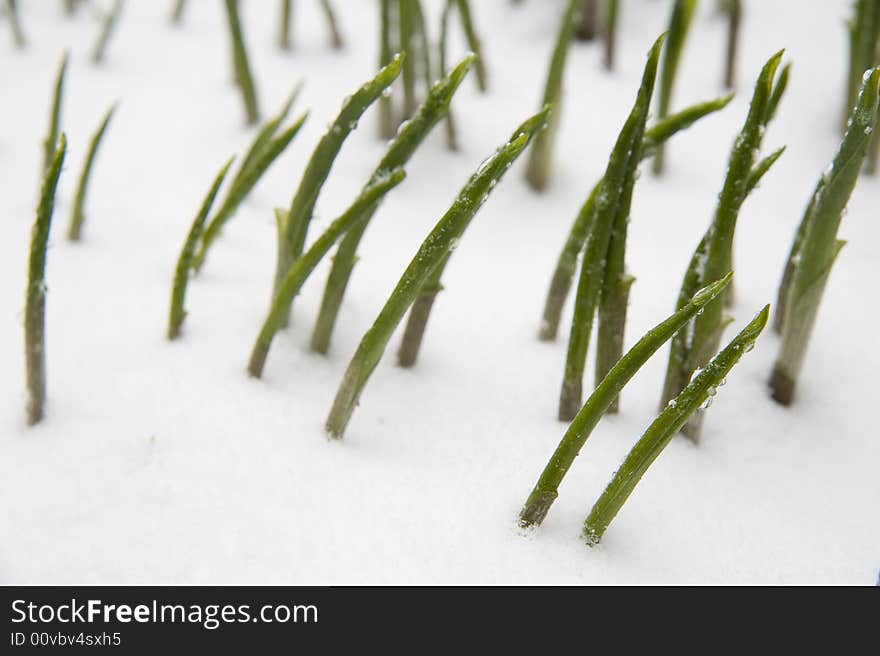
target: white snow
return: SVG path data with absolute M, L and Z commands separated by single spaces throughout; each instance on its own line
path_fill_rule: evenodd
M 29 47 L 18 53 L 0 21 L 0 362 L 0 583 L 874 583 L 880 566 L 880 444 L 876 426 L 877 318 L 877 179 L 863 178 L 840 234 L 850 242 L 831 276 L 794 408 L 784 410 L 769 399 L 765 383 L 780 343 L 769 329 L 715 398 L 699 448 L 677 438 L 657 460 L 595 550 L 579 539 L 582 522 L 618 464 L 657 412 L 667 349 L 657 354 L 624 392 L 621 416 L 603 420 L 574 464 L 543 527 L 524 536 L 515 526 L 517 512 L 565 428 L 555 418 L 567 333 L 553 346 L 536 341 L 546 285 L 570 224 L 599 174 L 635 95 L 647 48 L 666 23 L 669 2 L 623 2 L 618 71 L 604 72 L 598 45 L 576 44 L 569 60 L 552 189 L 540 196 L 527 189 L 520 161 L 494 191 L 453 255 L 414 371 L 394 366 L 397 336 L 371 379 L 342 443 L 329 443 L 321 427 L 349 358 L 417 247 L 472 172 L 537 106 L 563 0 L 472 2 L 485 45 L 491 90 L 484 96 L 466 79 L 454 103 L 462 151 L 447 152 L 441 125 L 410 162 L 407 180 L 390 194 L 368 231 L 328 358 L 309 353 L 308 342 L 327 271 L 326 261 L 296 300 L 294 324 L 275 341 L 261 382 L 246 377 L 245 361 L 268 306 L 275 250 L 272 207 L 287 206 L 311 149 L 345 97 L 375 71 L 379 14 L 370 0 L 337 2 L 348 48 L 331 52 L 317 2 L 299 2 L 293 53 L 276 50 L 276 2 L 245 2 L 244 22 L 264 114 L 275 112 L 300 78 L 307 83 L 290 117 L 310 108 L 307 125 L 231 222 L 189 291 L 183 337 L 174 344 L 163 339 L 173 269 L 189 224 L 221 163 L 248 144 L 220 2 L 191 2 L 182 28 L 167 24 L 171 2 L 128 1 L 101 69 L 87 61 L 99 26 L 88 10 L 68 21 L 54 2 L 19 2 Z M 809 196 L 836 149 L 841 122 L 849 0 L 749 2 L 739 66 L 740 93 L 732 105 L 670 142 L 664 179 L 643 174 L 635 193 L 628 262 L 634 276 L 627 344 L 673 311 L 684 269 L 711 217 L 731 145 L 745 117 L 752 84 L 763 62 L 781 46 L 794 66 L 788 92 L 765 138 L 764 154 L 786 143 L 788 150 L 742 209 L 737 239 L 737 302 L 729 335 L 774 297 L 786 255 Z M 22 329 L 27 250 L 53 77 L 63 47 L 72 49 L 62 120 L 71 148 L 60 186 L 48 264 L 48 414 L 44 424 L 25 428 Z M 348 140 L 318 203 L 312 239 L 353 199 L 383 153 L 372 110 Z M 705 2 L 684 55 L 675 107 L 721 95 L 724 25 Z M 92 132 L 112 100 L 121 101 L 95 165 L 82 244 L 64 239 L 76 180 Z M 467 51 L 456 26 L 453 53 Z M 440 2 L 429 2 L 434 34 Z

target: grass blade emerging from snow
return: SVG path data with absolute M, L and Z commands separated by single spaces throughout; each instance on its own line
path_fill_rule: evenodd
M 425 101 L 410 121 L 404 125 L 391 143 L 372 176 L 371 181 L 380 177 L 388 170 L 404 166 L 433 128 L 448 112 L 451 101 L 473 62 L 473 56 L 467 56 L 444 78 L 436 83 Z M 311 341 L 311 349 L 316 352 L 327 353 L 341 304 L 357 258 L 357 249 L 370 220 L 378 207 L 372 207 L 367 210 L 371 216 L 360 222 L 345 235 L 334 258 Z
M 724 76 L 724 86 L 728 89 L 733 89 L 736 84 L 736 68 L 739 45 L 740 28 L 742 16 L 742 0 L 722 0 L 722 9 L 727 14 L 728 26 L 728 34 L 726 50 Z
M 752 349 L 768 320 L 769 306 L 767 306 L 692 380 L 678 396 L 667 405 L 645 432 L 621 465 L 606 488 L 593 507 L 584 525 L 583 535 L 589 546 L 597 546 L 607 529 L 650 466 L 669 443 L 677 431 L 701 406 L 706 407 L 719 386 L 723 385 L 728 374 L 746 352 Z
M 695 289 L 704 286 L 706 281 L 717 279 L 732 270 L 734 234 L 740 210 L 748 195 L 750 181 L 755 181 L 757 171 L 766 170 L 775 158 L 756 163 L 769 115 L 768 111 L 773 93 L 775 76 L 783 54 L 780 50 L 765 64 L 758 79 L 744 126 L 733 147 L 725 179 L 712 223 L 701 241 L 692 258 L 679 295 L 678 304 L 686 302 Z M 694 372 L 705 365 L 718 350 L 726 323 L 724 316 L 724 300 L 718 299 L 707 306 L 704 311 L 673 339 L 661 403 L 662 408 L 684 389 Z M 695 441 L 699 439 L 702 413 L 696 412 L 682 432 Z
M 346 138 L 356 126 L 361 116 L 392 83 L 400 73 L 404 57 L 397 54 L 388 65 L 381 69 L 375 77 L 363 85 L 352 95 L 345 100 L 337 117 L 316 146 L 307 164 L 289 209 L 279 224 L 279 245 L 273 291 L 273 298 L 277 293 L 290 268 L 303 251 L 310 221 L 321 189 Z
M 293 0 L 281 0 L 281 13 L 279 21 L 279 48 L 283 50 L 290 50 L 292 46 L 291 37 L 291 28 L 293 16 L 293 9 L 292 4 Z
M 97 65 L 103 63 L 106 48 L 119 20 L 123 6 L 125 0 L 115 0 L 113 5 L 103 16 L 100 34 L 92 53 L 91 60 L 93 64 Z
M 214 201 L 233 161 L 231 158 L 219 172 L 203 202 L 199 211 L 191 226 L 177 262 L 173 284 L 167 332 L 167 339 L 174 340 L 180 335 L 180 330 L 186 315 L 184 304 L 193 256 L 204 225 Z
M 81 236 L 82 228 L 85 218 L 84 208 L 88 184 L 91 172 L 99 147 L 116 107 L 115 103 L 106 113 L 102 122 L 92 138 L 77 188 L 67 237 L 72 241 L 79 241 Z
M 344 45 L 344 41 L 339 29 L 334 8 L 329 0 L 320 0 L 320 5 L 324 14 L 330 36 L 331 45 L 335 49 L 341 49 Z
M 610 283 L 623 282 L 608 278 L 606 265 L 609 257 L 609 248 L 613 240 L 621 247 L 625 238 L 620 230 L 627 220 L 640 156 L 639 152 L 643 139 L 656 77 L 657 67 L 664 36 L 655 42 L 649 54 L 635 103 L 620 132 L 612 152 L 595 201 L 595 209 L 586 243 L 575 302 L 574 315 L 570 332 L 563 382 L 561 387 L 558 416 L 561 421 L 572 421 L 582 404 L 583 375 L 595 315 L 600 303 L 600 296 L 609 292 L 606 280 Z M 611 275 L 618 277 L 622 270 L 622 260 L 615 272 Z
M 31 236 L 24 325 L 25 339 L 26 382 L 28 396 L 26 411 L 28 425 L 34 425 L 43 418 L 46 395 L 45 326 L 45 304 L 46 290 L 45 275 L 46 255 L 57 186 L 66 153 L 66 138 L 62 132 L 43 179 L 39 203 Z
M 477 32 L 473 19 L 469 0 L 455 0 L 465 36 L 470 51 L 476 55 L 475 68 L 475 72 L 478 88 L 482 91 L 486 91 L 488 87 L 487 71 L 484 57 L 484 53 L 479 35 Z
M 688 33 L 697 4 L 697 0 L 674 0 L 667 40 L 661 65 L 657 115 L 659 120 L 665 119 L 668 115 L 671 107 L 673 91 L 681 57 L 687 38 Z M 657 147 L 653 162 L 653 172 L 658 175 L 663 173 L 665 160 L 665 147 L 661 145 Z
M 563 14 L 549 67 L 543 95 L 542 106 L 550 105 L 554 107 L 548 128 L 538 135 L 530 153 L 525 175 L 528 183 L 538 191 L 544 190 L 549 183 L 552 165 L 554 138 L 561 111 L 565 68 L 570 46 L 579 16 L 580 0 L 569 0 L 566 9 Z
M 607 0 L 606 11 L 605 36 L 605 43 L 604 64 L 607 70 L 613 70 L 615 65 L 616 57 L 617 34 L 619 19 L 619 4 L 618 0 Z
M 443 263 L 464 233 L 473 218 L 496 184 L 529 143 L 534 134 L 545 126 L 549 108 L 545 108 L 520 126 L 509 140 L 481 165 L 471 177 L 453 204 L 424 241 L 403 274 L 391 295 L 372 326 L 363 337 L 344 375 L 326 423 L 326 430 L 331 438 L 341 438 L 369 378 L 382 356 L 395 329 L 437 267 Z
M 825 287 L 835 260 L 844 243 L 836 238 L 844 212 L 856 183 L 878 120 L 878 94 L 880 90 L 880 68 L 875 68 L 867 73 L 847 130 L 834 161 L 821 178 L 797 233 L 787 264 L 779 294 L 778 321 L 782 334 L 781 351 L 774 367 L 770 382 L 773 399 L 784 405 L 790 405 L 794 398 L 797 381 L 800 374 Z
M 345 213 L 335 220 L 306 252 L 291 267 L 273 301 L 268 315 L 252 350 L 248 366 L 248 372 L 251 377 L 260 378 L 274 337 L 284 324 L 287 309 L 311 273 L 337 240 L 347 231 L 369 216 L 368 209 L 375 206 L 386 193 L 403 181 L 405 174 L 403 169 L 397 168 L 386 173 L 383 177 L 374 179 L 365 187 L 361 194 Z
M 623 388 L 657 350 L 671 338 L 679 329 L 727 286 L 732 276 L 728 276 L 697 292 L 689 302 L 674 314 L 652 329 L 636 343 L 630 351 L 618 361 L 596 388 L 575 417 L 549 461 L 520 513 L 520 526 L 527 527 L 541 524 L 551 505 L 558 496 L 558 489 L 570 467 L 606 411 Z
M 68 60 L 68 52 L 64 51 L 55 80 L 49 125 L 46 138 L 43 143 L 44 150 L 43 171 L 47 170 L 54 159 L 60 128 L 64 84 Z
M 597 197 L 601 187 L 601 181 L 595 186 L 576 217 L 557 262 L 545 302 L 539 337 L 542 341 L 555 341 L 564 304 L 568 296 L 577 270 L 578 258 L 589 235 L 596 204 Z M 677 133 L 689 127 L 698 120 L 727 106 L 734 96 L 730 95 L 715 100 L 694 105 L 657 123 L 646 131 L 641 151 L 643 159 L 650 157 L 656 148 Z
M 238 0 L 224 0 L 233 54 L 233 63 L 235 71 L 235 79 L 241 91 L 246 113 L 246 120 L 248 124 L 256 124 L 260 117 L 256 90 L 246 49 L 240 17 Z
M 304 114 L 278 136 L 274 136 L 279 124 L 283 121 L 289 107 L 288 104 L 279 116 L 268 123 L 257 135 L 227 191 L 223 201 L 201 236 L 198 252 L 192 260 L 192 266 L 197 272 L 203 266 L 210 248 L 219 236 L 224 226 L 232 217 L 263 175 L 300 131 L 308 115 Z

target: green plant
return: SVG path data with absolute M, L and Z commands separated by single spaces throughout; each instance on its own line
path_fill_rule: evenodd
M 676 432 L 700 407 L 707 408 L 719 386 L 724 384 L 729 373 L 746 352 L 750 351 L 766 324 L 770 306 L 766 306 L 728 345 L 703 368 L 675 399 L 671 400 L 647 429 L 625 459 L 602 494 L 596 502 L 585 522 L 583 533 L 589 547 L 599 543 L 609 525 L 616 516 L 647 470 L 669 443 Z
M 850 43 L 846 95 L 843 115 L 848 118 L 857 101 L 865 72 L 880 63 L 880 0 L 856 0 L 852 19 L 848 23 Z M 870 142 L 867 160 L 867 169 L 869 173 L 876 173 L 880 148 L 880 140 L 874 139 Z
M 289 50 L 291 47 L 291 26 L 293 14 L 292 0 L 281 0 L 281 11 L 279 35 L 279 47 L 283 50 Z
M 615 63 L 617 34 L 619 19 L 619 0 L 607 0 L 605 31 L 605 53 L 604 62 L 606 69 L 613 70 Z
M 726 15 L 728 23 L 728 33 L 726 49 L 724 76 L 724 86 L 728 89 L 733 89 L 736 84 L 736 67 L 740 36 L 740 28 L 742 17 L 742 0 L 722 0 L 722 10 Z
M 258 132 L 248 149 L 219 207 L 201 235 L 198 251 L 192 260 L 192 267 L 197 271 L 201 269 L 213 244 L 219 236 L 224 226 L 234 215 L 238 208 L 271 165 L 280 155 L 299 132 L 308 116 L 306 112 L 289 127 L 278 134 L 278 130 L 285 119 L 300 89 L 298 85 L 277 116 L 266 122 Z
M 44 154 L 43 167 L 43 171 L 47 170 L 54 159 L 57 147 L 58 137 L 60 130 L 62 104 L 64 84 L 68 60 L 68 52 L 64 50 L 56 76 L 53 93 L 49 125 L 46 138 L 43 143 Z
M 542 192 L 550 182 L 555 135 L 561 112 L 565 69 L 568 53 L 579 16 L 580 0 L 568 0 L 565 12 L 563 13 L 550 63 L 543 93 L 542 106 L 552 105 L 554 109 L 547 129 L 537 136 L 531 151 L 525 172 L 526 180 L 532 188 Z
M 344 41 L 340 31 L 334 10 L 330 0 L 320 0 L 320 5 L 324 14 L 330 35 L 331 44 L 334 49 L 341 49 L 344 45 Z
M 180 335 L 180 330 L 187 313 L 184 306 L 190 271 L 192 267 L 192 262 L 196 247 L 212 205 L 226 176 L 234 158 L 230 158 L 218 173 L 191 226 L 178 259 L 173 282 L 167 334 L 167 339 L 174 340 Z
M 370 376 L 380 360 L 395 329 L 437 267 L 442 265 L 463 235 L 471 221 L 492 190 L 533 137 L 546 123 L 549 108 L 546 108 L 522 124 L 508 141 L 486 160 L 472 176 L 450 208 L 423 242 L 373 324 L 363 337 L 343 377 L 326 423 L 326 429 L 331 438 L 341 438 Z
M 679 329 L 727 286 L 732 276 L 728 276 L 697 292 L 688 303 L 671 316 L 646 333 L 625 356 L 619 360 L 595 389 L 573 420 L 546 466 L 520 513 L 520 525 L 525 528 L 541 524 L 558 494 L 558 489 L 568 471 L 594 429 L 623 388 L 657 350 L 671 338 Z
M 239 11 L 238 0 L 224 0 L 224 2 L 230 35 L 232 49 L 234 73 L 235 80 L 241 91 L 246 113 L 246 123 L 251 124 L 256 124 L 260 117 L 256 90 L 250 66 L 243 34 Z
M 873 68 L 865 74 L 861 91 L 848 123 L 848 128 L 833 162 L 820 179 L 796 234 L 786 265 L 779 293 L 775 327 L 782 335 L 781 349 L 770 380 L 773 399 L 784 405 L 791 404 L 828 278 L 837 256 L 845 242 L 836 239 L 840 224 L 878 122 L 878 94 L 880 90 L 880 68 Z
M 84 208 L 88 184 L 98 149 L 111 119 L 116 108 L 116 103 L 109 108 L 98 129 L 93 135 L 79 181 L 75 195 L 74 203 L 67 237 L 72 241 L 80 241 L 82 229 L 85 218 Z
M 103 15 L 102 19 L 101 30 L 97 41 L 92 53 L 91 59 L 93 64 L 99 64 L 103 62 L 107 45 L 117 25 L 124 4 L 124 0 L 115 0 L 111 8 Z
M 187 0 L 175 0 L 170 17 L 170 20 L 172 24 L 178 25 L 182 23 Z
M 687 38 L 689 30 L 697 5 L 697 0 L 675 0 L 670 19 L 668 34 L 660 70 L 660 79 L 657 116 L 661 120 L 667 117 L 671 107 L 673 91 L 681 57 Z M 657 147 L 653 162 L 653 172 L 658 175 L 663 172 L 665 161 L 665 149 L 662 144 Z
M 16 0 L 6 0 L 6 14 L 10 22 L 10 28 L 12 33 L 14 45 L 18 48 L 24 48 L 26 44 L 26 40 L 22 29 L 19 17 L 17 4 Z
M 27 402 L 27 424 L 34 425 L 43 418 L 46 393 L 45 314 L 45 302 L 46 292 L 45 273 L 46 255 L 57 186 L 66 153 L 67 144 L 65 135 L 61 133 L 51 160 L 44 173 L 39 203 L 31 237 L 24 319 Z
M 444 78 L 437 82 L 413 118 L 404 125 L 389 146 L 385 154 L 371 177 L 371 182 L 381 177 L 389 170 L 404 166 L 433 128 L 449 110 L 451 100 L 466 75 L 473 60 L 473 56 L 467 56 Z M 358 247 L 369 222 L 378 207 L 374 206 L 367 210 L 370 216 L 353 227 L 343 238 L 334 257 L 311 340 L 311 349 L 316 352 L 327 353 L 341 304 L 356 261 Z
M 562 311 L 576 273 L 579 256 L 589 235 L 596 207 L 596 202 L 601 186 L 601 179 L 595 186 L 576 217 L 557 262 L 545 302 L 539 337 L 541 341 L 552 341 L 556 339 Z M 698 120 L 727 106 L 734 96 L 729 95 L 725 97 L 694 105 L 657 123 L 646 131 L 640 151 L 643 159 L 650 157 L 658 146 L 670 139 L 673 135 L 689 127 Z
M 283 281 L 291 267 L 303 252 L 309 225 L 320 191 L 345 140 L 368 107 L 389 87 L 399 74 L 404 59 L 403 55 L 397 55 L 369 81 L 345 100 L 339 113 L 312 153 L 290 205 L 278 227 L 279 242 L 273 296 L 277 295 Z M 290 305 L 285 311 L 285 324 L 290 312 Z
M 774 88 L 779 82 L 774 83 L 783 52 L 779 51 L 763 67 L 758 79 L 744 126 L 733 146 L 725 179 L 712 222 L 691 258 L 679 295 L 678 305 L 685 303 L 695 290 L 705 285 L 706 281 L 717 279 L 733 269 L 733 247 L 735 230 L 740 210 L 749 193 L 781 153 L 775 152 L 763 162 L 756 162 L 767 123 L 773 111 Z M 704 366 L 717 351 L 727 322 L 724 317 L 724 303 L 721 298 L 706 306 L 703 312 L 673 339 L 661 403 L 661 408 L 683 390 L 695 371 Z M 683 429 L 683 433 L 695 441 L 699 439 L 702 414 L 697 412 Z
M 625 311 L 626 299 L 621 306 L 619 298 L 621 294 L 626 298 L 631 280 L 624 272 L 626 230 L 639 161 L 656 75 L 659 57 L 665 35 L 661 35 L 650 50 L 635 103 L 623 126 L 613 149 L 595 201 L 595 209 L 585 246 L 568 345 L 564 376 L 561 388 L 558 417 L 562 421 L 572 421 L 582 404 L 583 376 L 594 318 L 599 309 L 600 323 L 621 331 L 625 316 L 611 316 Z M 608 332 L 600 336 L 600 348 L 611 348 Z
M 377 204 L 386 193 L 403 181 L 405 174 L 403 169 L 397 168 L 386 172 L 383 176 L 371 180 L 356 200 L 340 217 L 336 219 L 303 255 L 296 261 L 288 272 L 272 302 L 269 312 L 252 350 L 248 366 L 248 372 L 251 377 L 260 378 L 274 337 L 284 324 L 287 309 L 319 262 L 339 238 L 369 216 L 369 209 Z M 278 211 L 277 218 L 279 224 L 283 222 L 283 211 Z

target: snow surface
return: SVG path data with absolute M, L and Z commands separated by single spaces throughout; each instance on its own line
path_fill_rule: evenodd
M 306 348 L 328 268 L 322 265 L 297 303 L 293 325 L 275 341 L 263 381 L 247 378 L 244 364 L 268 304 L 275 249 L 272 207 L 287 205 L 312 146 L 346 96 L 375 70 L 377 13 L 369 0 L 336 2 L 349 47 L 331 52 L 316 1 L 297 3 L 296 50 L 284 54 L 275 47 L 277 3 L 246 2 L 244 18 L 264 113 L 274 112 L 299 78 L 307 83 L 295 110 L 311 109 L 308 125 L 233 219 L 189 293 L 184 337 L 171 345 L 164 338 L 172 271 L 189 223 L 220 164 L 248 144 L 219 2 L 192 2 L 182 28 L 167 24 L 170 2 L 129 1 L 101 69 L 87 61 L 99 26 L 88 10 L 68 21 L 53 2 L 20 2 L 29 48 L 18 53 L 0 22 L 0 181 L 0 360 L 0 581 L 7 583 L 874 583 L 880 564 L 880 444 L 873 415 L 877 398 L 876 302 L 877 181 L 865 177 L 856 191 L 841 236 L 849 241 L 831 278 L 794 408 L 784 410 L 769 399 L 765 385 L 779 343 L 769 330 L 717 395 L 699 448 L 679 438 L 658 459 L 596 549 L 588 550 L 578 536 L 583 520 L 615 468 L 656 413 L 667 350 L 661 351 L 624 391 L 623 414 L 602 422 L 574 465 L 544 526 L 527 536 L 515 526 L 517 512 L 565 427 L 554 420 L 566 340 L 547 346 L 536 339 L 544 293 L 561 243 L 582 200 L 601 172 L 618 129 L 634 97 L 647 49 L 666 23 L 669 3 L 645 0 L 623 2 L 619 69 L 612 75 L 601 69 L 599 45 L 573 46 L 552 189 L 540 196 L 526 188 L 520 161 L 481 210 L 450 264 L 416 370 L 395 367 L 396 339 L 372 378 L 343 443 L 329 443 L 321 429 L 345 365 L 419 243 L 475 167 L 536 107 L 563 0 L 472 2 L 484 38 L 492 92 L 482 96 L 468 79 L 454 101 L 464 149 L 448 153 L 439 128 L 408 166 L 408 180 L 391 194 L 368 231 L 329 357 L 314 356 Z M 736 329 L 772 299 L 796 224 L 839 139 L 849 1 L 767 0 L 748 4 L 740 66 L 740 95 L 730 107 L 671 142 L 667 176 L 657 181 L 645 170 L 635 194 L 628 261 L 634 275 L 627 343 L 670 313 L 690 253 L 711 218 L 730 146 L 744 119 L 753 81 L 762 63 L 781 46 L 795 65 L 789 90 L 765 141 L 764 153 L 786 143 L 789 150 L 742 210 L 738 235 Z M 27 251 L 51 87 L 61 49 L 72 49 L 62 120 L 71 146 L 60 188 L 48 266 L 48 417 L 34 429 L 24 427 L 22 316 Z M 703 2 L 684 59 L 675 107 L 720 95 L 724 30 L 711 2 Z M 383 151 L 372 110 L 346 144 L 319 202 L 312 237 L 352 200 Z M 64 239 L 75 182 L 92 132 L 112 100 L 121 101 L 94 170 L 83 243 Z M 433 28 L 440 2 L 429 2 Z M 456 28 L 455 53 L 466 49 Z

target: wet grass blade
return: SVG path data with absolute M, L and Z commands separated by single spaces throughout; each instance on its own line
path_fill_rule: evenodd
M 539 337 L 540 341 L 554 341 L 557 336 L 563 308 L 577 271 L 578 258 L 590 233 L 598 195 L 601 188 L 601 180 L 595 186 L 580 210 L 573 224 L 557 262 L 545 302 Z M 658 146 L 702 118 L 726 107 L 732 99 L 733 94 L 726 97 L 694 105 L 657 123 L 646 131 L 641 150 L 642 160 L 649 158 Z
M 15 46 L 20 49 L 25 47 L 26 43 L 26 39 L 22 29 L 18 12 L 17 0 L 6 0 L 6 14 L 10 22 L 10 26 Z
M 64 85 L 68 61 L 68 53 L 66 50 L 62 56 L 56 77 L 53 94 L 49 124 L 46 138 L 43 143 L 44 151 L 44 156 L 43 171 L 47 170 L 53 161 L 55 156 L 58 137 L 60 131 L 61 113 Z
M 782 346 L 770 380 L 773 399 L 784 405 L 790 405 L 794 399 L 797 382 L 801 371 L 826 284 L 836 258 L 844 243 L 837 238 L 838 230 L 878 122 L 878 94 L 880 90 L 880 67 L 868 72 L 839 150 L 832 163 L 821 178 L 799 229 L 787 263 L 779 298 L 783 312 L 781 320 Z
M 173 284 L 167 332 L 167 339 L 172 340 L 176 339 L 179 335 L 186 313 L 184 305 L 193 256 L 204 225 L 214 201 L 233 161 L 231 157 L 217 175 L 208 193 L 204 199 L 199 211 L 191 226 L 177 262 Z
M 848 27 L 850 39 L 850 57 L 845 100 L 842 114 L 844 122 L 849 119 L 852 109 L 856 105 L 865 72 L 880 63 L 878 44 L 880 40 L 880 0 L 856 0 L 854 4 L 854 14 L 848 23 Z
M 110 10 L 105 13 L 102 19 L 101 30 L 97 41 L 92 53 L 91 60 L 93 64 L 97 65 L 103 63 L 106 48 L 112 36 L 120 18 L 122 10 L 124 4 L 124 0 L 115 0 Z
M 383 177 L 372 180 L 364 189 L 361 194 L 345 213 L 335 220 L 315 242 L 294 264 L 288 272 L 275 297 L 251 353 L 248 366 L 248 372 L 251 377 L 260 378 L 274 337 L 284 324 L 287 309 L 309 276 L 321 260 L 341 236 L 368 217 L 368 208 L 375 206 L 385 194 L 405 179 L 404 169 L 396 168 L 386 173 Z
M 304 114 L 278 136 L 273 135 L 288 111 L 286 106 L 283 113 L 268 123 L 258 134 L 248 151 L 243 162 L 232 181 L 220 206 L 209 222 L 201 237 L 197 254 L 192 259 L 192 266 L 197 272 L 201 269 L 213 244 L 219 236 L 224 226 L 234 215 L 245 199 L 272 164 L 287 147 L 300 131 L 308 116 Z
M 550 182 L 555 134 L 562 107 L 563 85 L 567 56 L 579 16 L 580 0 L 569 0 L 562 18 L 550 63 L 542 99 L 542 106 L 549 105 L 555 107 L 548 128 L 538 135 L 530 153 L 525 175 L 530 186 L 539 191 L 545 190 Z
M 681 309 L 646 333 L 614 366 L 599 384 L 575 417 L 545 468 L 520 513 L 520 526 L 525 527 L 540 525 L 558 495 L 558 489 L 570 467 L 604 414 L 624 387 L 659 348 L 664 344 L 689 320 L 725 288 L 732 278 L 728 276 L 699 291 Z
M 653 92 L 663 35 L 654 44 L 649 54 L 636 100 L 613 148 L 596 200 L 595 209 L 586 243 L 575 301 L 574 315 L 570 332 L 563 381 L 561 387 L 558 416 L 561 421 L 571 422 L 581 407 L 584 369 L 594 320 L 602 294 L 607 293 L 606 279 L 614 283 L 608 275 L 606 266 L 612 239 L 622 246 L 621 228 L 628 219 L 629 208 L 636 177 L 636 171 L 640 158 L 639 151 L 644 135 Z
M 665 407 L 632 449 L 590 512 L 584 526 L 583 535 L 589 546 L 597 546 L 607 529 L 648 469 L 672 439 L 675 434 L 700 407 L 707 407 L 719 387 L 724 384 L 727 376 L 744 354 L 752 349 L 768 320 L 769 310 L 768 305 L 690 382 L 680 394 Z
M 395 329 L 437 267 L 445 261 L 496 184 L 525 148 L 535 133 L 545 126 L 549 108 L 545 108 L 520 126 L 510 139 L 485 161 L 471 177 L 453 204 L 424 241 L 403 274 L 378 317 L 362 339 L 343 377 L 326 423 L 326 430 L 331 438 L 342 438 L 355 407 L 370 376 L 380 360 Z
M 45 277 L 46 254 L 54 207 L 56 190 L 67 149 L 66 137 L 62 132 L 50 162 L 44 173 L 36 218 L 32 231 L 30 248 L 24 324 L 27 401 L 26 412 L 28 425 L 34 425 L 43 418 L 46 395 L 45 307 L 46 288 Z
M 256 90 L 252 74 L 246 47 L 240 18 L 238 0 L 224 0 L 233 54 L 233 62 L 236 82 L 241 91 L 245 109 L 247 124 L 256 124 L 260 117 Z
M 448 112 L 451 101 L 473 62 L 473 56 L 467 56 L 444 78 L 435 84 L 428 96 L 415 115 L 400 131 L 391 143 L 370 180 L 375 180 L 391 169 L 404 166 L 433 128 Z M 368 210 L 369 216 L 346 234 L 335 255 L 312 336 L 311 349 L 316 352 L 327 353 L 341 304 L 357 258 L 357 249 L 370 220 L 377 209 L 375 205 Z
M 660 73 L 657 116 L 660 121 L 668 116 L 671 107 L 674 87 L 681 58 L 695 10 L 697 6 L 697 0 L 675 0 L 670 19 L 670 24 L 661 66 Z M 661 145 L 657 147 L 653 162 L 653 172 L 658 175 L 663 173 L 665 162 L 665 147 Z
M 82 229 L 85 218 L 84 208 L 89 180 L 97 152 L 107 128 L 116 108 L 116 103 L 106 113 L 98 129 L 92 138 L 76 191 L 68 233 L 68 238 L 72 241 L 80 241 Z
M 774 82 L 783 53 L 779 51 L 765 64 L 758 79 L 744 126 L 733 147 L 726 176 L 711 225 L 694 253 L 679 295 L 679 303 L 688 298 L 694 289 L 703 286 L 707 280 L 717 279 L 732 270 L 734 234 L 740 210 L 750 190 L 749 183 L 765 173 L 768 161 L 771 165 L 776 159 L 765 160 L 756 164 L 756 155 L 760 151 L 774 89 L 779 84 Z M 718 350 L 725 324 L 723 300 L 718 299 L 707 306 L 701 314 L 673 339 L 661 403 L 662 408 L 682 390 L 697 369 L 704 366 Z M 682 432 L 696 442 L 700 438 L 702 413 L 696 412 Z
M 303 251 L 313 211 L 322 187 L 329 175 L 333 163 L 347 137 L 356 126 L 361 116 L 393 82 L 400 73 L 404 57 L 397 54 L 389 64 L 380 70 L 377 75 L 345 100 L 339 114 L 316 146 L 308 162 L 288 211 L 279 225 L 279 245 L 273 291 L 273 298 L 277 293 L 290 268 Z

